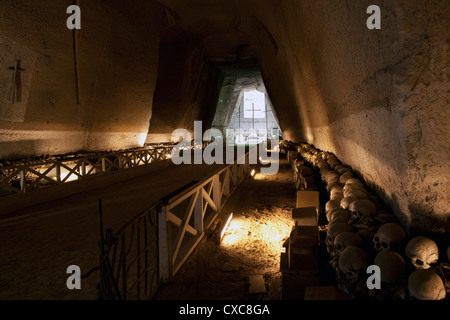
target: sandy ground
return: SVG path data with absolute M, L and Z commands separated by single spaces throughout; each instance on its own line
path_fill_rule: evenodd
M 217 243 L 215 235 L 209 237 L 202 241 L 174 278 L 173 283 L 168 285 L 162 285 L 154 299 L 159 300 L 243 300 L 252 298 L 249 294 L 249 275 L 263 274 L 267 288 L 273 278 L 282 277 L 279 271 L 280 261 L 280 254 L 284 241 L 289 235 L 292 228 L 291 210 L 295 207 L 295 189 L 292 172 L 287 165 L 287 160 L 281 160 L 279 173 L 272 176 L 264 176 L 257 174 L 254 179 L 249 178 L 245 180 L 225 205 L 222 219 L 226 220 L 228 214 L 233 211 L 233 218 L 220 244 Z

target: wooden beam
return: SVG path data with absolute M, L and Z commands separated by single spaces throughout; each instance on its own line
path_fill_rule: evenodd
M 170 260 L 168 232 L 167 224 L 168 218 L 165 206 L 160 206 L 158 213 L 158 239 L 159 249 L 158 247 L 159 255 L 159 267 L 160 281 L 163 283 L 169 283 L 172 278 L 170 264 L 171 266 Z
M 175 215 L 169 211 L 167 211 L 167 221 L 169 221 L 173 223 L 178 226 L 181 226 L 182 222 L 182 220 Z M 186 231 L 195 236 L 198 234 L 198 231 L 189 225 L 186 225 Z
M 189 224 L 189 222 L 197 202 L 197 200 L 199 197 L 199 191 L 197 191 L 192 197 L 185 216 L 180 226 L 180 228 L 174 242 L 172 261 L 174 262 L 176 258 L 182 242 L 186 231 L 186 229 Z
M 194 215 L 194 226 L 196 230 L 200 233 L 204 233 L 204 225 L 203 220 L 205 211 L 203 210 L 206 210 L 206 206 L 203 205 L 203 197 L 204 197 L 206 192 L 205 192 L 203 188 L 200 188 L 201 191 L 198 192 L 199 195 L 197 199 L 195 204 Z
M 214 211 L 218 211 L 218 208 L 214 202 L 203 188 L 201 188 L 203 196 L 210 206 Z

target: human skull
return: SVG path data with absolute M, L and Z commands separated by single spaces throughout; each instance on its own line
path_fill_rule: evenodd
M 364 187 L 364 185 L 359 179 L 355 178 L 351 178 L 346 181 L 346 185 L 360 185 L 358 186 Z
M 330 167 L 329 169 L 328 163 L 327 165 L 321 168 L 320 171 L 321 178 L 324 183 L 326 181 L 325 177 L 328 172 L 333 171 Z
M 436 243 L 431 239 L 427 237 L 423 236 L 419 236 L 410 240 L 407 245 L 405 249 L 405 255 L 410 259 L 412 264 L 418 269 L 429 269 L 433 263 L 437 262 L 439 258 L 439 249 Z
M 330 199 L 333 200 L 339 200 L 339 201 L 343 199 L 343 193 L 338 191 L 335 189 L 330 192 Z
M 345 184 L 347 180 L 352 178 L 354 177 L 352 172 L 348 171 L 344 173 L 339 177 L 339 183 L 344 184 Z
M 393 223 L 388 223 L 381 226 L 378 230 L 373 239 L 374 249 L 378 251 L 385 250 L 385 249 L 400 250 L 406 239 L 406 234 L 403 228 L 399 224 Z
M 328 167 L 328 163 L 324 160 L 322 159 L 318 159 L 316 165 L 316 167 L 320 169 L 324 169 L 324 168 Z
M 339 208 L 334 208 L 332 209 L 326 213 L 326 217 L 328 222 L 331 222 L 332 221 L 332 217 L 334 214 L 336 212 L 343 209 Z
M 346 219 L 346 222 L 348 222 L 351 216 L 351 214 L 349 211 L 341 209 L 333 211 L 333 212 L 331 216 L 331 221 L 334 221 L 338 219 Z
M 340 205 L 341 208 L 347 210 L 352 202 L 359 200 L 355 197 L 351 196 L 349 197 L 345 197 L 341 200 Z
M 360 278 L 361 272 L 366 270 L 369 264 L 369 259 L 367 253 L 362 249 L 358 247 L 354 246 L 349 246 L 344 249 L 340 255 L 339 260 L 339 268 L 342 273 L 344 273 L 346 280 L 350 283 L 355 284 Z
M 442 300 L 446 297 L 446 292 L 444 284 L 441 278 L 437 274 L 430 270 L 416 270 L 409 275 L 408 282 L 408 286 L 410 297 L 420 300 Z
M 328 165 L 329 163 L 330 167 L 335 168 L 337 166 L 341 164 L 334 155 L 331 155 L 328 160 Z
M 366 215 L 368 216 L 372 216 L 376 214 L 376 206 L 370 201 L 366 199 L 358 199 L 350 204 L 349 209 L 349 210 L 352 214 L 352 216 L 356 219 Z
M 375 220 L 379 222 L 381 224 L 393 223 L 397 221 L 395 217 L 387 211 L 381 210 L 376 212 Z
M 325 204 L 325 212 L 328 213 L 335 209 L 340 209 L 340 200 L 334 199 L 329 201 Z
M 348 218 L 344 217 L 339 217 L 337 218 L 336 218 L 330 222 L 329 221 L 328 228 L 329 228 L 334 225 L 339 223 L 343 223 L 348 224 L 349 220 Z
M 385 249 L 378 253 L 375 258 L 374 263 L 376 265 L 380 268 L 381 272 L 381 281 L 386 283 L 393 284 L 399 283 L 404 273 L 406 268 L 405 263 L 401 255 L 394 251 L 389 249 Z
M 325 151 L 321 153 L 322 159 L 326 160 L 326 158 L 327 160 L 330 154 L 327 152 Z
M 366 193 L 363 190 L 359 189 L 348 189 L 344 191 L 343 192 L 343 196 L 346 197 L 353 197 L 359 199 L 368 199 L 368 197 Z
M 330 225 L 327 230 L 327 234 L 325 240 L 327 250 L 329 254 L 333 256 L 334 249 L 334 245 L 335 237 L 341 233 L 346 232 L 352 232 L 353 228 L 347 223 L 335 223 L 331 225 Z
M 362 184 L 358 183 L 352 183 L 346 182 L 343 187 L 343 191 L 346 190 L 348 191 L 353 190 L 359 190 L 364 189 L 364 186 Z
M 351 246 L 362 247 L 363 243 L 363 242 L 360 236 L 353 232 L 342 232 L 335 237 L 334 244 L 334 252 L 335 256 L 339 256 L 348 246 Z
M 337 192 L 342 193 L 343 191 L 342 186 L 337 183 L 331 185 L 328 187 L 327 185 L 327 188 L 330 193 L 331 194 Z
M 336 171 L 341 175 L 347 172 L 352 172 L 352 170 L 350 168 L 343 165 L 339 165 L 335 167 L 335 171 Z
M 337 172 L 333 171 L 330 171 L 326 173 L 324 177 L 327 185 L 331 185 L 335 183 L 338 183 L 339 179 L 339 176 Z

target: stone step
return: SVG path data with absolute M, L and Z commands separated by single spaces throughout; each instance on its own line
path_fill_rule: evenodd
M 308 237 L 313 238 L 319 240 L 319 230 L 317 226 L 299 226 L 297 225 L 292 231 L 290 237 L 293 241 L 295 238 L 304 237 Z
M 296 208 L 311 207 L 315 207 L 319 213 L 319 207 L 320 203 L 319 198 L 319 192 L 317 191 L 297 191 L 296 206 Z
M 318 212 L 316 208 L 317 207 L 304 207 L 300 208 L 294 208 L 292 211 L 292 218 L 294 219 L 295 225 L 302 226 L 311 226 L 318 227 Z

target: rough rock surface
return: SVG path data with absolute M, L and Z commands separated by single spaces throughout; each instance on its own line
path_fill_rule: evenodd
M 165 140 L 178 126 L 192 130 L 193 120 L 202 120 L 205 128 L 212 123 L 223 79 L 216 67 L 248 61 L 257 62 L 285 138 L 297 142 L 305 141 L 334 154 L 364 178 L 368 185 L 375 189 L 393 209 L 403 225 L 412 231 L 450 232 L 448 187 L 449 179 L 449 73 L 450 3 L 446 1 L 379 0 L 377 4 L 381 10 L 381 30 L 369 30 L 366 26 L 368 6 L 373 4 L 372 0 L 322 1 L 298 0 L 247 0 L 187 1 L 183 0 L 121 1 L 90 1 L 82 4 L 82 29 L 78 33 L 78 61 L 80 77 L 80 105 L 75 102 L 72 32 L 65 28 L 66 9 L 73 1 L 30 2 L 19 0 L 0 2 L 0 77 L 0 158 L 72 152 L 82 149 L 93 150 L 127 148 L 144 143 L 150 126 L 149 140 Z M 10 68 L 18 58 L 22 60 L 22 100 L 12 106 L 8 99 L 11 77 Z

